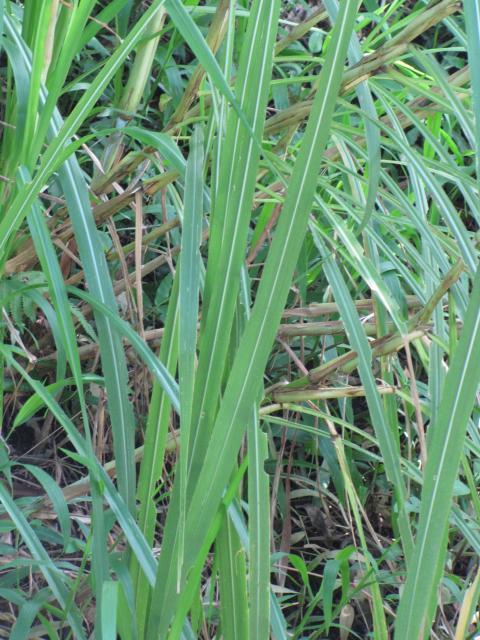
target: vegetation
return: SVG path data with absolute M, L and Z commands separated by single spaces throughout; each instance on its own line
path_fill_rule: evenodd
M 480 273 L 477 269 L 480 214 L 480 0 L 322 0 L 181 0 L 0 0 L 1 51 L 0 226 L 0 377 L 3 423 L 0 445 L 0 636 L 14 640 L 33 638 L 282 640 L 288 638 L 463 639 L 476 637 L 480 583 L 479 416 L 476 400 L 480 378 Z

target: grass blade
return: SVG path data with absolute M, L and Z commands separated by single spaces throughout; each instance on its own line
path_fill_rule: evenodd
M 181 253 L 179 263 L 180 276 L 179 287 L 179 347 L 178 351 L 179 383 L 179 393 L 181 409 L 181 447 L 179 467 L 180 500 L 179 529 L 179 544 L 180 548 L 178 572 L 179 580 L 182 571 L 187 503 L 188 456 L 192 426 L 193 394 L 195 379 L 197 331 L 197 321 L 199 308 L 200 270 L 201 259 L 200 248 L 202 228 L 203 165 L 204 159 L 203 144 L 203 130 L 197 126 L 192 135 L 189 159 L 187 165 L 185 191 L 185 202 L 182 229 Z
M 102 598 L 103 606 L 101 612 L 102 628 L 101 626 L 103 640 L 116 640 L 117 636 L 117 626 L 116 622 L 117 618 L 118 599 L 119 593 L 119 583 L 110 580 L 103 583 L 103 589 Z
M 153 545 L 157 514 L 157 510 L 154 498 L 157 488 L 157 484 L 162 476 L 165 447 L 170 420 L 172 404 L 168 395 L 157 378 L 154 382 L 145 435 L 144 456 L 141 463 L 137 494 L 140 505 L 138 517 L 138 524 L 145 537 L 148 544 Z M 178 270 L 174 281 L 165 326 L 165 332 L 160 349 L 159 360 L 173 378 L 177 367 L 178 347 L 178 326 L 179 322 L 178 305 L 178 291 L 179 275 Z M 139 563 L 135 560 L 132 567 L 132 578 L 135 590 L 138 627 L 139 636 L 143 638 L 150 602 L 150 596 L 149 585 L 144 574 L 140 570 Z
M 263 467 L 268 456 L 267 435 L 261 431 L 258 416 L 254 413 L 249 422 L 247 435 L 248 439 L 249 464 L 248 473 L 248 502 L 249 506 L 248 523 L 249 557 L 249 638 L 264 638 L 268 637 L 270 625 L 270 519 L 269 478 Z
M 222 636 L 226 640 L 242 640 L 249 637 L 248 632 L 249 613 L 247 603 L 246 565 L 245 550 L 241 544 L 239 536 L 231 520 L 227 511 L 225 511 L 224 519 L 216 541 L 216 551 L 218 556 L 219 582 L 221 601 L 221 607 L 220 611 Z

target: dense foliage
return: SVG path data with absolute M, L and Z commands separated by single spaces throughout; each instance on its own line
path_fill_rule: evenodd
M 480 378 L 480 274 L 477 270 L 480 214 L 480 0 L 301 0 L 0 0 L 0 298 L 0 378 L 3 422 L 0 443 L 0 636 L 15 640 L 34 638 L 281 640 L 285 638 L 465 639 L 476 637 L 480 583 L 480 440 L 477 396 Z

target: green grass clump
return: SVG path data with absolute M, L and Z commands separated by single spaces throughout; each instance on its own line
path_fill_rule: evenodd
M 362 1 L 328 0 L 314 7 L 304 0 L 187 0 L 113 1 L 0 0 L 1 47 L 0 230 L 0 374 L 2 413 L 0 508 L 2 563 L 0 574 L 0 638 L 37 638 L 281 640 L 285 638 L 465 639 L 475 637 L 480 582 L 478 389 L 480 378 L 480 277 L 478 267 L 480 104 L 480 4 L 475 0 Z

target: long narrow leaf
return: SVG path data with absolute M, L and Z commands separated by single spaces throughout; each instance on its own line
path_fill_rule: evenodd
M 180 505 L 179 536 L 180 554 L 178 572 L 180 577 L 182 571 L 187 501 L 188 463 L 188 453 L 190 446 L 190 436 L 192 427 L 193 395 L 195 380 L 197 329 L 200 283 L 200 247 L 202 226 L 203 160 L 203 130 L 198 126 L 192 135 L 189 159 L 187 165 L 185 191 L 185 201 L 182 231 L 182 248 L 180 256 L 179 309 L 179 347 L 178 351 L 179 367 L 179 391 L 181 410 L 181 447 L 179 468 L 180 480 Z

